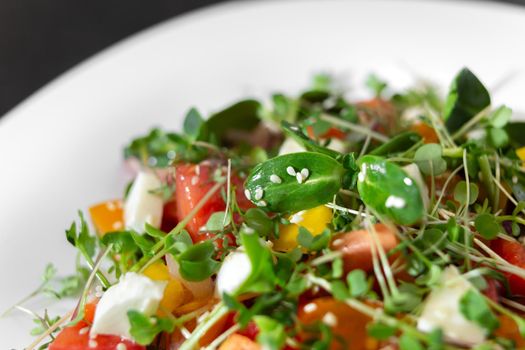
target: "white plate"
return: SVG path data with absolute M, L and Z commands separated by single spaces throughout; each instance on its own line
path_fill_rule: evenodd
M 125 175 L 121 166 L 122 147 L 132 136 L 144 133 L 153 124 L 178 129 L 183 113 L 195 104 L 204 112 L 215 110 L 243 96 L 264 96 L 276 89 L 293 92 L 306 86 L 312 74 L 321 71 L 330 71 L 345 76 L 352 87 L 361 86 L 366 73 L 374 71 L 400 86 L 410 84 L 416 75 L 427 77 L 446 86 L 455 72 L 466 64 L 492 89 L 507 81 L 494 92 L 496 103 L 504 101 L 516 109 L 525 111 L 525 44 L 525 12 L 520 8 L 489 3 L 455 2 L 375 1 L 350 2 L 336 1 L 274 1 L 268 2 L 229 3 L 189 14 L 147 30 L 94 57 L 45 87 L 0 121 L 0 270 L 1 282 L 0 311 L 37 286 L 45 264 L 52 261 L 62 273 L 72 272 L 75 252 L 64 239 L 64 230 L 76 216 L 77 209 L 122 194 Z M 28 344 L 31 321 L 25 315 L 15 313 L 0 321 L 0 349 L 19 348 Z M 39 302 L 28 303 L 28 307 L 42 306 Z

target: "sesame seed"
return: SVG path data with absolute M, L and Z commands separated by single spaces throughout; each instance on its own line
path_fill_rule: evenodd
M 125 344 L 123 343 L 118 343 L 116 347 L 116 350 L 127 350 L 127 348 Z
M 304 210 L 299 212 L 298 212 L 292 215 L 289 221 L 294 224 L 296 224 L 304 220 L 303 215 L 305 211 Z
M 282 183 L 282 179 L 278 176 L 274 174 L 273 173 L 270 177 L 270 181 L 273 183 L 279 184 Z
M 296 125 L 292 125 L 291 127 L 290 125 L 290 129 L 294 131 L 299 131 L 299 129 Z
M 327 312 L 323 317 L 322 320 L 325 324 L 331 327 L 335 327 L 337 324 L 337 319 L 335 315 L 331 312 Z
M 89 327 L 84 327 L 80 329 L 78 333 L 80 334 L 78 335 L 83 335 L 87 333 L 89 331 Z
M 254 199 L 258 201 L 262 199 L 264 194 L 264 192 L 262 188 L 261 187 L 257 187 L 255 188 Z
M 300 184 L 304 182 L 304 179 L 302 173 L 298 172 L 297 174 L 296 172 L 296 179 L 299 184 Z
M 304 311 L 304 312 L 308 313 L 315 312 L 313 311 L 317 310 L 317 305 L 314 303 L 309 303 L 305 305 L 303 309 Z
M 404 181 L 404 182 L 407 186 L 411 186 L 413 182 L 412 181 L 409 177 L 405 177 L 403 181 Z
M 122 228 L 123 227 L 123 223 L 121 221 L 117 221 L 113 223 L 112 228 L 116 230 L 118 230 Z
M 95 340 L 90 339 L 92 340 L 89 340 L 88 344 L 90 348 L 95 348 L 99 345 L 98 344 Z
M 287 173 L 291 176 L 296 176 L 296 172 L 294 168 L 290 166 L 289 165 L 286 169 Z
M 307 168 L 303 168 L 301 171 L 302 176 L 304 179 L 305 181 L 309 176 L 309 170 Z
M 257 202 L 257 206 L 262 207 L 268 206 L 267 205 L 266 201 L 262 200 Z
M 116 208 L 115 204 L 112 202 L 107 202 L 106 204 L 106 208 L 110 211 L 114 211 Z
M 515 174 L 513 177 L 512 175 L 512 180 L 513 184 L 517 184 L 518 182 L 518 178 Z
M 249 200 L 251 200 L 251 195 L 249 190 L 247 189 L 245 189 L 244 193 L 246 198 Z
M 387 208 L 391 208 L 391 207 L 400 209 L 401 208 L 405 207 L 406 203 L 404 199 L 393 195 L 390 195 L 387 199 L 385 203 L 385 207 Z
M 191 184 L 194 186 L 198 183 L 199 179 L 197 176 L 193 176 L 191 180 Z
M 200 175 L 200 165 L 197 165 L 195 168 L 195 173 L 196 175 Z
M 342 244 L 343 242 L 343 240 L 339 238 L 337 240 L 336 238 L 333 242 L 333 245 L 336 246 L 338 246 Z

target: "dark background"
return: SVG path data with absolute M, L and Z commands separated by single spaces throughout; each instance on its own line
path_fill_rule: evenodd
M 0 117 L 33 92 L 66 70 L 92 55 L 114 43 L 144 28 L 182 13 L 221 1 L 215 0 L 0 0 Z M 504 0 L 507 2 L 525 5 L 525 0 Z

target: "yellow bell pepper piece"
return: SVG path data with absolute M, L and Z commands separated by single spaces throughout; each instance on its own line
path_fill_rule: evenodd
M 517 156 L 523 161 L 525 162 L 525 147 L 522 147 L 516 150 L 516 152 Z
M 287 219 L 295 223 L 287 225 L 280 225 L 280 235 L 278 239 L 274 241 L 274 249 L 278 251 L 288 251 L 292 250 L 298 246 L 297 237 L 301 226 L 305 228 L 315 236 L 321 234 L 323 231 L 332 220 L 332 210 L 323 205 L 297 213 L 295 213 Z
M 167 266 L 162 262 L 156 262 L 147 267 L 144 271 L 143 274 L 153 280 L 160 281 L 166 281 L 168 282 L 164 291 L 163 297 L 160 303 L 160 308 L 167 311 L 172 312 L 184 301 L 184 290 L 182 284 L 177 280 L 171 277 L 168 270 Z
M 105 202 L 100 203 L 89 208 L 89 212 L 93 223 L 96 229 L 97 233 L 101 236 L 109 232 L 118 231 L 124 229 L 123 218 L 122 200 L 110 200 Z

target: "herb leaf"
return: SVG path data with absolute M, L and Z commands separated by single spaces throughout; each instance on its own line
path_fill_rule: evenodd
M 215 256 L 215 247 L 211 241 L 205 241 L 190 247 L 176 257 L 180 267 L 180 273 L 183 278 L 189 281 L 200 281 L 209 277 L 217 271 L 220 265 L 221 264 L 212 258 Z
M 448 129 L 452 132 L 457 131 L 460 127 L 477 114 L 490 105 L 491 101 L 490 96 L 486 88 L 474 74 L 468 68 L 463 68 L 453 80 L 450 90 L 446 99 L 444 110 L 444 118 Z
M 303 133 L 299 127 L 283 120 L 282 127 L 285 133 L 292 138 L 301 145 L 308 151 L 322 153 L 334 158 L 341 156 L 340 153 L 322 146 L 320 145 Z
M 191 108 L 188 112 L 184 120 L 183 125 L 183 129 L 185 133 L 193 139 L 197 139 L 201 133 L 202 130 L 205 125 L 205 121 L 199 112 L 195 108 Z
M 480 293 L 473 289 L 470 289 L 460 300 L 460 311 L 465 317 L 467 319 L 474 322 L 486 330 L 488 334 L 489 334 L 499 327 L 499 323 L 498 319 L 490 309 L 484 298 Z
M 417 150 L 414 156 L 414 160 L 422 172 L 427 175 L 439 175 L 446 171 L 447 166 L 446 162 L 442 157 L 442 149 L 441 145 L 437 144 L 425 144 Z
M 284 325 L 278 322 L 270 317 L 266 316 L 259 315 L 254 317 L 254 320 L 260 332 L 257 336 L 257 342 L 262 345 L 264 349 L 274 350 L 278 350 L 282 348 L 285 343 L 286 339 L 286 334 L 284 329 Z
M 264 203 L 269 210 L 279 212 L 295 212 L 317 206 L 329 202 L 341 187 L 342 176 L 345 170 L 341 164 L 327 155 L 311 152 L 303 152 L 278 156 L 256 166 L 247 179 L 245 187 L 250 193 L 251 200 L 256 204 Z M 295 172 L 308 171 L 308 176 L 300 183 L 296 177 L 289 174 L 286 169 L 291 169 Z M 272 175 L 278 176 L 282 183 L 276 183 L 271 181 Z M 260 201 L 256 199 L 261 190 L 263 195 Z
M 477 216 L 474 223 L 477 231 L 486 239 L 492 239 L 496 238 L 498 234 L 502 229 L 500 225 L 492 214 L 488 213 L 484 213 Z
M 155 316 L 149 317 L 138 311 L 134 310 L 129 310 L 127 314 L 131 326 L 130 333 L 136 342 L 141 345 L 147 345 L 151 344 L 157 335 L 163 331 L 172 332 L 176 324 L 172 320 L 165 318 L 160 318 Z
M 380 157 L 367 155 L 361 158 L 358 162 L 361 170 L 358 176 L 357 188 L 364 203 L 379 214 L 384 215 L 398 224 L 413 224 L 422 218 L 424 214 L 424 207 L 421 195 L 419 189 L 414 180 L 409 177 L 404 170 L 397 165 L 386 160 Z
M 210 133 L 214 135 L 216 139 L 224 143 L 228 133 L 233 130 L 238 130 L 249 131 L 254 129 L 260 122 L 260 117 L 259 117 L 261 106 L 259 102 L 255 100 L 243 100 L 232 105 L 223 110 L 212 115 L 209 118 L 206 122 L 206 126 Z

